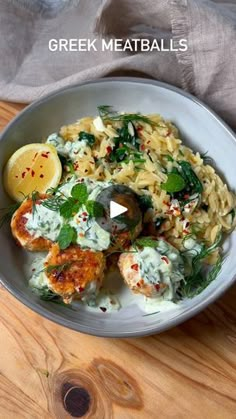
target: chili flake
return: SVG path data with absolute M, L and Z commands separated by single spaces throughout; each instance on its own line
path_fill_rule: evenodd
M 132 265 L 131 264 L 131 269 L 135 270 L 136 271 L 140 270 L 139 269 L 139 265 L 137 263 Z
M 162 256 L 161 259 L 167 264 L 169 264 L 169 261 L 167 257 L 166 256 Z

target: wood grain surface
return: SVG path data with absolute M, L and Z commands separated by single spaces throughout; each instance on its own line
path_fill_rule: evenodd
M 180 326 L 162 334 L 146 338 L 130 339 L 112 339 L 98 338 L 80 334 L 57 325 L 41 317 L 22 305 L 4 289 L 0 288 L 0 342 L 1 346 L 0 365 L 0 419 L 46 419 L 53 418 L 64 419 L 75 417 L 103 419 L 163 419 L 167 418 L 236 419 L 236 284 L 218 301 L 196 317 Z M 0 102 L 0 129 L 17 114 L 23 105 Z

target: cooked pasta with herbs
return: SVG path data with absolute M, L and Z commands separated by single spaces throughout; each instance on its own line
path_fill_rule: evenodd
M 200 293 L 218 274 L 224 261 L 221 250 L 222 234 L 231 232 L 236 227 L 236 198 L 212 166 L 209 157 L 193 151 L 182 143 L 177 128 L 170 122 L 165 120 L 159 115 L 149 115 L 117 113 L 108 106 L 100 106 L 96 117 L 85 117 L 70 125 L 63 126 L 58 133 L 52 133 L 46 140 L 46 144 L 55 148 L 62 163 L 63 173 L 59 186 L 43 196 L 36 193 L 26 198 L 13 216 L 11 225 L 13 234 L 22 245 L 29 250 L 40 250 L 40 246 L 49 251 L 50 257 L 46 258 L 40 273 L 34 274 L 31 283 L 45 298 L 45 286 L 51 294 L 55 293 L 67 303 L 76 297 L 88 302 L 87 289 L 94 305 L 106 271 L 105 262 L 112 250 L 119 256 L 118 266 L 126 284 L 133 292 L 142 294 L 149 298 L 177 301 L 185 297 L 192 297 Z M 96 198 L 101 190 L 112 185 L 125 185 L 137 194 L 140 208 L 142 212 L 142 226 L 136 232 L 135 236 L 130 235 L 124 240 L 105 231 L 96 223 Z M 87 260 L 92 265 L 88 273 L 84 267 Z M 54 258 L 55 263 L 50 269 L 48 260 Z M 119 241 L 119 247 L 114 247 L 115 241 Z M 72 272 L 76 272 L 74 280 Z M 59 286 L 54 285 L 60 280 Z M 82 271 L 83 283 L 80 277 Z

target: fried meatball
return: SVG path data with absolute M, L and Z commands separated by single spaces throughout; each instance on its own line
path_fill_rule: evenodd
M 157 297 L 165 293 L 166 299 L 172 299 L 172 293 L 173 295 L 179 285 L 180 281 L 184 279 L 184 270 L 183 261 L 177 249 L 163 241 L 159 241 L 158 248 L 147 247 L 140 249 L 129 248 L 129 252 L 124 253 L 119 257 L 118 265 L 121 273 L 128 287 L 135 293 L 139 293 L 143 294 L 147 297 Z
M 36 237 L 29 232 L 26 227 L 27 219 L 26 215 L 32 213 L 33 209 L 33 203 L 32 199 L 26 199 L 16 211 L 13 216 L 11 222 L 11 227 L 12 233 L 14 237 L 21 246 L 30 251 L 44 251 L 49 250 L 52 243 L 51 241 L 45 238 L 41 237 Z M 46 198 L 46 195 L 40 195 L 40 197 L 35 203 L 36 205 L 40 204 L 41 200 Z
M 47 277 L 49 287 L 52 291 L 61 296 L 65 302 L 70 302 L 73 297 L 78 297 L 82 299 L 90 298 L 90 295 L 95 295 L 101 286 L 103 281 L 105 265 L 105 258 L 102 252 L 96 252 L 89 250 L 83 250 L 78 246 L 71 246 L 64 250 L 60 250 L 58 244 L 53 244 L 45 262 L 45 273 Z

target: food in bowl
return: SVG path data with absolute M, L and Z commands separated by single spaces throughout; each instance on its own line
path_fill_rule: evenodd
M 29 285 L 42 297 L 49 300 L 58 299 L 68 303 L 77 299 L 99 308 L 103 298 L 103 311 L 119 309 L 120 305 L 104 286 L 104 279 L 109 271 L 111 256 L 116 254 L 116 264 L 126 284 L 132 292 L 142 295 L 147 299 L 155 299 L 158 306 L 163 300 L 177 302 L 186 297 L 190 298 L 199 293 L 218 275 L 224 260 L 220 249 L 222 234 L 231 232 L 236 226 L 236 198 L 211 165 L 208 157 L 195 153 L 183 144 L 176 127 L 158 115 L 149 115 L 117 113 L 107 106 L 100 106 L 98 116 L 83 118 L 73 124 L 62 127 L 58 133 L 52 133 L 46 140 L 46 146 L 51 147 L 60 159 L 61 164 L 57 183 L 50 188 L 32 189 L 14 212 L 11 222 L 12 234 L 27 251 L 48 252 L 33 270 Z M 134 228 L 125 232 L 107 231 L 98 221 L 102 208 L 97 200 L 100 192 L 114 185 L 125 185 L 136 194 L 143 219 Z M 14 197 L 26 192 L 14 187 Z M 30 177 L 31 167 L 23 175 L 26 180 Z M 10 183 L 6 189 L 12 197 Z M 35 174 L 36 178 L 43 174 L 39 171 Z M 18 187 L 25 188 L 23 181 Z

